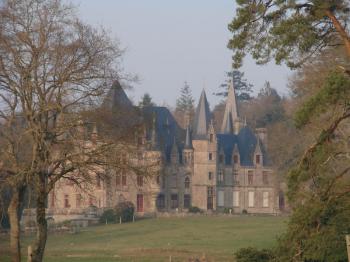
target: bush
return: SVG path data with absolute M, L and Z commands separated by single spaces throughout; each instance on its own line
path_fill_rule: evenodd
M 248 214 L 248 211 L 245 209 L 243 209 L 242 212 L 242 214 Z
M 192 206 L 187 210 L 191 213 L 202 213 L 202 210 L 199 208 L 195 206 Z
M 233 209 L 231 208 L 224 208 L 223 212 L 226 214 L 232 214 L 233 213 Z M 231 212 L 230 213 L 230 211 L 231 211 Z
M 106 210 L 105 210 L 101 216 L 99 220 L 100 223 L 116 223 L 117 219 L 117 217 L 115 211 L 116 210 L 110 209 Z
M 274 260 L 274 255 L 272 251 L 270 250 L 265 249 L 259 250 L 255 248 L 249 247 L 247 248 L 242 248 L 235 252 L 235 261 L 240 262 L 265 262 L 272 261 L 273 258 Z
M 122 222 L 126 222 L 133 221 L 134 213 L 135 208 L 132 202 L 127 201 L 125 202 L 120 202 L 115 208 L 115 214 L 118 222 L 121 217 Z

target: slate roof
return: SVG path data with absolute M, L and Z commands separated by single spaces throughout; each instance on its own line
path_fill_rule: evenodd
M 228 92 L 223 120 L 221 128 L 221 133 L 232 133 L 233 128 L 233 124 L 238 117 L 236 101 L 235 93 L 232 81 L 230 81 Z
M 207 135 L 207 132 L 211 117 L 210 115 L 210 111 L 208 102 L 206 96 L 204 89 L 201 94 L 200 98 L 196 111 L 194 119 L 194 139 L 205 139 Z
M 226 165 L 232 164 L 232 156 L 234 145 L 237 145 L 239 151 L 240 157 L 240 164 L 243 166 L 254 166 L 253 161 L 254 153 L 258 140 L 252 130 L 248 127 L 243 127 L 237 135 L 233 134 L 217 134 L 218 146 L 219 153 L 222 148 L 225 155 L 225 161 Z M 265 166 L 270 165 L 266 150 L 259 140 L 260 145 L 263 155 L 263 165 Z

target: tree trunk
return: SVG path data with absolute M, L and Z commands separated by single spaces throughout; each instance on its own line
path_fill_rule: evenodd
M 21 260 L 20 239 L 20 221 L 19 217 L 20 201 L 20 193 L 17 189 L 12 192 L 11 200 L 8 208 L 8 212 L 10 223 L 10 239 L 11 261 L 13 262 L 20 262 Z
M 46 244 L 47 238 L 47 224 L 45 206 L 46 208 L 46 200 L 47 196 L 46 191 L 45 181 L 41 181 L 40 184 L 36 204 L 37 204 L 36 211 L 37 233 L 35 242 L 32 249 L 32 256 L 31 261 L 34 262 L 41 262 L 43 259 L 44 252 Z
M 350 36 L 349 36 L 344 28 L 340 23 L 333 13 L 329 10 L 328 11 L 327 9 L 326 14 L 328 17 L 332 22 L 335 28 L 339 34 L 343 41 L 345 45 L 346 51 L 349 58 L 350 56 Z

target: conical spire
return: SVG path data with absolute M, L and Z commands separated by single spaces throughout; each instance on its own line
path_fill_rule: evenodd
M 112 86 L 108 92 L 106 97 L 103 102 L 103 107 L 110 110 L 120 110 L 121 108 L 125 109 L 129 109 L 132 108 L 132 104 L 120 84 L 117 80 L 113 82 Z
M 228 98 L 227 96 L 225 111 L 222 124 L 221 131 L 223 133 L 232 133 L 233 129 L 233 124 L 238 118 L 237 107 L 236 102 L 235 93 L 232 81 L 230 81 L 229 85 L 228 94 Z M 231 128 L 227 128 L 227 127 L 231 126 Z
M 186 129 L 186 133 L 185 146 L 184 148 L 186 149 L 190 149 L 194 148 L 192 146 L 192 141 L 191 137 L 190 126 L 188 125 Z
M 210 113 L 209 106 L 204 89 L 203 90 L 200 97 L 200 98 L 196 111 L 194 122 L 194 133 L 196 138 L 205 138 L 207 134 L 207 131 L 210 119 Z

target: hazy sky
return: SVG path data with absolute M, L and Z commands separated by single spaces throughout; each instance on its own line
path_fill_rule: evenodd
M 78 5 L 80 18 L 93 25 L 101 25 L 110 31 L 113 37 L 119 39 L 123 47 L 127 48 L 123 63 L 126 72 L 137 74 L 141 81 L 134 85 L 134 89 L 127 94 L 136 102 L 146 92 L 150 93 L 156 103 L 174 105 L 180 89 L 186 80 L 190 85 L 197 103 L 201 90 L 205 88 L 211 108 L 220 100 L 212 94 L 225 79 L 225 72 L 231 70 L 231 52 L 226 47 L 230 34 L 226 26 L 234 16 L 235 0 L 104 0 L 73 0 L 72 2 Z M 253 84 L 256 91 L 260 89 L 267 80 L 282 94 L 287 94 L 286 86 L 287 78 L 290 73 L 286 67 L 272 65 L 258 66 L 250 59 L 246 59 L 242 70 L 248 80 Z

